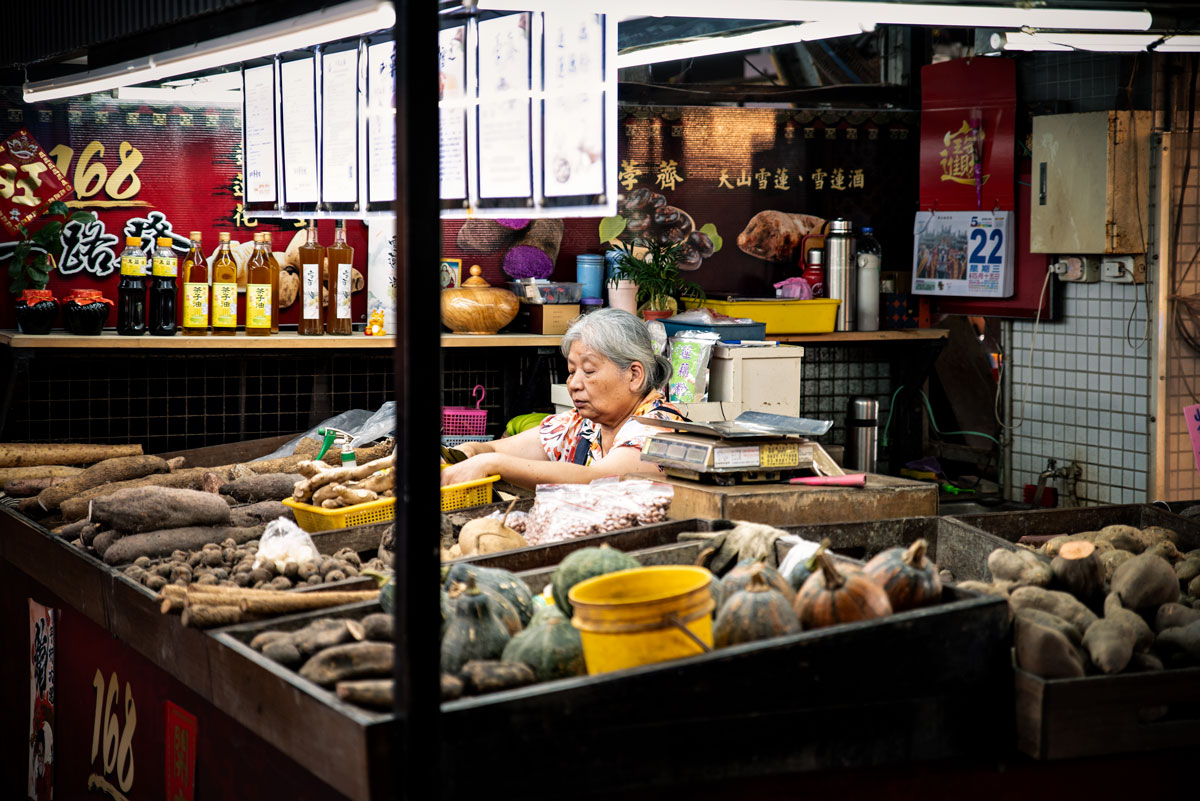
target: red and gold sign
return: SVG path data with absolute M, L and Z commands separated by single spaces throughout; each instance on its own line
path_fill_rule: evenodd
M 194 801 L 195 769 L 197 746 L 197 721 L 196 717 L 170 701 L 165 701 L 166 790 L 165 797 L 169 801 Z
M 27 130 L 22 127 L 0 143 L 0 218 L 6 230 L 14 236 L 19 235 L 19 227 L 27 224 L 38 216 L 51 202 L 62 199 L 73 192 L 71 185 L 39 144 Z

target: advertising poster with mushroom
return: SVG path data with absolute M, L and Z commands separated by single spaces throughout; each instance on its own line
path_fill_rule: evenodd
M 244 268 L 255 232 L 268 231 L 281 266 L 281 324 L 296 323 L 301 309 L 295 298 L 299 286 L 297 250 L 304 240 L 303 220 L 255 218 L 245 207 L 245 186 L 241 164 L 241 113 L 238 104 L 185 105 L 119 101 L 107 96 L 92 95 L 64 102 L 27 105 L 20 101 L 19 90 L 0 89 L 0 138 L 26 129 L 75 191 L 65 198 L 70 211 L 93 212 L 92 219 L 67 222 L 61 232 L 62 254 L 47 286 L 57 297 L 72 289 L 96 289 L 115 300 L 119 278 L 118 258 L 127 237 L 137 237 L 148 252 L 157 237 L 168 237 L 181 262 L 189 247 L 189 232 L 200 231 L 205 254 L 215 253 L 220 232 L 230 232 L 239 266 L 239 283 L 244 285 Z M 356 251 L 352 321 L 366 321 L 367 226 L 358 221 L 347 222 L 347 240 Z M 12 257 L 22 237 L 0 230 L 0 287 L 11 288 Z M 13 302 L 0 302 L 0 328 L 16 328 Z M 333 220 L 318 223 L 322 245 L 333 242 Z M 32 235 L 42 226 L 40 217 L 25 226 Z M 115 326 L 115 314 L 109 314 L 108 327 Z M 244 302 L 240 302 L 239 324 L 244 316 Z

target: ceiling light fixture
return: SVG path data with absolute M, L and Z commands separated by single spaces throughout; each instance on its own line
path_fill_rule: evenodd
M 783 26 L 745 33 L 700 38 L 651 46 L 619 53 L 616 58 L 616 65 L 619 69 L 655 63 L 778 46 L 800 42 L 854 35 L 874 30 L 874 24 L 811 22 L 800 24 Z
M 46 101 L 118 88 L 221 67 L 257 58 L 269 57 L 281 52 L 349 38 L 393 27 L 395 20 L 394 5 L 386 0 L 353 0 L 299 16 L 136 60 L 41 81 L 26 82 L 23 93 L 24 102 Z
M 124 102 L 143 102 L 155 104 L 177 104 L 181 105 L 194 104 L 241 104 L 242 96 L 240 91 L 225 91 L 213 89 L 177 88 L 163 88 L 135 86 L 117 88 L 113 93 L 114 99 Z
M 865 22 L 874 24 L 965 27 L 1145 31 L 1152 25 L 1152 14 L 1143 10 L 1124 10 L 935 4 L 892 2 L 855 2 L 851 0 L 745 0 L 732 4 L 724 0 L 654 0 L 653 17 L 726 18 L 734 14 L 737 18 L 789 22 L 819 21 L 830 22 Z M 647 0 L 575 0 L 570 5 L 570 12 L 608 13 L 620 17 L 647 14 Z M 551 12 L 563 10 L 563 0 L 476 0 L 479 10 L 521 10 Z
M 1096 52 L 1142 52 L 1163 37 L 1153 34 L 1119 34 L 1115 33 L 1085 34 L 1038 32 L 1007 31 L 1000 34 L 1003 38 L 1003 49 L 1007 51 L 1071 51 L 1076 50 Z

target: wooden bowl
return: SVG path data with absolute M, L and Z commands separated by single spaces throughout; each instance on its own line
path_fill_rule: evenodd
M 479 275 L 482 271 L 478 265 L 473 265 L 469 270 L 471 277 L 464 281 L 461 287 L 442 290 L 441 296 L 441 310 L 443 323 L 455 333 L 466 334 L 494 334 L 514 319 L 518 313 L 519 301 L 516 295 L 508 290 L 491 286 Z

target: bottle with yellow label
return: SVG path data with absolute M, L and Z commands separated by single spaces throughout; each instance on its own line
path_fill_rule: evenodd
M 272 284 L 272 299 L 273 297 L 271 324 L 271 334 L 278 333 L 279 329 L 279 305 L 280 265 L 274 255 L 272 247 L 272 236 L 270 232 L 263 232 L 265 247 L 265 252 L 271 272 Z
M 159 236 L 152 260 L 152 270 L 149 297 L 149 331 L 152 336 L 174 336 L 177 332 L 177 293 L 178 259 L 172 247 L 172 238 Z
M 201 245 L 201 232 L 193 230 L 190 234 L 191 246 L 184 260 L 182 270 L 183 292 L 182 296 L 183 324 L 182 330 L 185 335 L 206 336 L 208 331 L 209 317 L 209 291 L 208 268 Z
M 324 326 L 322 319 L 321 296 L 324 279 L 324 269 L 325 249 L 319 244 L 316 220 L 310 220 L 307 231 L 307 242 L 299 248 L 299 260 L 301 264 L 301 281 L 300 292 L 301 308 L 297 331 L 299 335 L 322 335 Z
M 339 219 L 335 225 L 335 242 L 326 249 L 329 290 L 326 329 L 327 334 L 352 334 L 351 311 L 351 300 L 353 249 L 346 242 L 345 222 Z
M 246 334 L 253 336 L 269 336 L 271 332 L 272 317 L 271 310 L 274 303 L 272 279 L 263 233 L 254 233 L 254 249 L 247 264 L 246 309 Z
M 212 275 L 212 320 L 213 334 L 219 336 L 232 336 L 236 334 L 237 324 L 237 301 L 238 297 L 237 266 L 230 245 L 231 238 L 229 232 L 220 232 L 219 237 L 219 246 L 213 260 Z
M 141 237 L 126 237 L 126 246 L 120 257 L 120 279 L 118 287 L 117 322 L 118 334 L 139 336 L 146 332 L 146 278 L 148 271 L 147 257 L 141 247 Z

